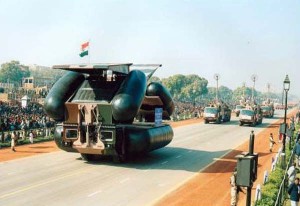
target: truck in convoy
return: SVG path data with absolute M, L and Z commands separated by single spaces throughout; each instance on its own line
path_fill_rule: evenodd
M 240 126 L 245 125 L 250 125 L 255 127 L 257 125 L 262 123 L 263 117 L 262 111 L 259 105 L 248 105 L 243 109 L 241 109 L 239 117 L 239 124 Z
M 215 102 L 211 104 L 204 108 L 204 120 L 205 124 L 212 122 L 219 124 L 222 122 L 227 122 L 231 120 L 231 110 L 228 106 L 228 105 L 221 101 L 219 102 Z
M 235 109 L 234 110 L 235 115 L 236 113 L 236 117 L 239 117 L 241 109 L 244 109 L 246 107 L 242 105 L 236 105 Z
M 274 116 L 274 110 L 275 110 L 273 102 L 272 103 L 269 99 L 265 101 L 264 100 L 261 106 L 261 110 L 262 110 L 263 117 L 268 117 L 270 118 Z
M 68 70 L 53 86 L 45 99 L 44 110 L 50 117 L 56 121 L 56 125 L 54 137 L 56 143 L 59 148 L 68 152 L 77 152 L 87 161 L 100 159 L 104 156 L 112 156 L 115 161 L 120 162 L 125 161 L 130 156 L 149 152 L 164 147 L 172 141 L 173 135 L 173 131 L 169 124 L 155 123 L 155 109 L 161 107 L 159 116 L 163 119 L 169 119 L 174 109 L 174 103 L 168 90 L 162 85 L 156 82 L 146 83 L 152 75 L 161 65 L 134 65 L 130 63 L 124 64 L 97 64 L 75 65 L 61 65 L 53 66 L 53 69 Z M 137 118 L 142 121 L 133 121 Z

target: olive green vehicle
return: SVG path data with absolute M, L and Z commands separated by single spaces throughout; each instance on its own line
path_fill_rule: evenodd
M 169 124 L 155 123 L 155 112 L 156 108 L 160 108 L 161 114 L 161 119 L 169 119 L 174 109 L 174 104 L 171 96 L 167 89 L 159 83 L 155 82 L 146 82 L 160 65 L 134 65 L 130 63 L 124 64 L 97 64 L 75 65 L 59 65 L 52 67 L 69 71 L 57 81 L 50 91 L 45 100 L 44 108 L 47 114 L 57 122 L 54 137 L 59 148 L 68 152 L 76 152 L 81 154 L 84 159 L 89 160 L 95 160 L 99 159 L 103 156 L 111 156 L 116 161 L 125 161 L 128 157 L 149 152 L 164 147 L 172 141 L 173 131 Z M 143 120 L 140 122 L 134 120 L 136 119 Z
M 239 124 L 240 126 L 245 125 L 249 125 L 254 127 L 259 124 L 262 124 L 263 116 L 262 111 L 260 107 L 261 106 L 255 106 L 249 107 L 249 106 L 244 109 L 241 109 L 240 111 L 239 120 Z
M 206 124 L 212 122 L 219 124 L 222 122 L 229 122 L 231 119 L 231 109 L 224 103 L 214 103 L 204 108 L 204 123 Z

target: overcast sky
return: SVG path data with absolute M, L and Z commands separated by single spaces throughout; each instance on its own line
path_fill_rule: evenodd
M 300 84 L 300 1 L 270 1 L 259 0 L 253 1 L 236 0 L 228 1 L 217 1 L 211 0 L 201 1 L 191 0 L 187 1 L 179 0 L 120 1 L 108 0 L 95 1 L 61 0 L 42 1 L 38 0 L 0 0 L 0 43 L 1 47 L 0 58 L 0 64 L 13 60 L 18 60 L 23 64 L 35 64 L 49 66 L 57 64 L 80 63 L 88 62 L 89 57 L 79 58 L 80 44 L 90 39 L 90 56 L 91 62 L 122 62 L 145 63 L 162 63 L 163 67 L 157 71 L 156 76 L 167 77 L 176 74 L 196 74 L 209 80 L 209 86 L 215 86 L 214 73 L 220 74 L 219 84 L 233 89 L 245 82 L 247 86 L 252 86 L 251 75 L 256 74 L 258 79 L 256 88 L 265 92 L 267 83 L 271 83 L 271 90 L 280 92 L 286 73 L 291 79 L 291 93 L 299 96 Z

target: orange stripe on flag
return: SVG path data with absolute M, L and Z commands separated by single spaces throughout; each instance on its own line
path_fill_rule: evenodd
M 89 46 L 89 42 L 86 42 L 82 44 L 81 47 L 82 50 L 86 50 L 84 49 Z

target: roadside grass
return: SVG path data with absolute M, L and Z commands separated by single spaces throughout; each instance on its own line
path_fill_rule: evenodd
M 280 161 L 276 166 L 275 170 L 270 173 L 268 180 L 265 185 L 262 186 L 261 195 L 261 199 L 254 204 L 257 206 L 268 206 L 275 205 L 276 199 L 279 191 L 280 185 L 284 177 L 285 173 L 285 169 L 282 169 L 281 166 Z M 286 156 L 285 161 L 286 159 L 285 165 L 287 165 L 290 157 L 291 155 L 291 149 L 289 148 L 289 144 L 287 141 L 286 148 Z M 296 129 L 293 136 L 291 144 L 291 148 L 294 148 L 295 143 L 296 133 L 300 127 L 300 125 L 296 125 Z M 284 202 L 284 206 L 290 206 L 289 196 L 286 192 L 286 194 L 284 194 L 285 201 Z M 300 174 L 298 169 L 298 172 L 297 177 L 300 177 Z

